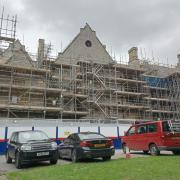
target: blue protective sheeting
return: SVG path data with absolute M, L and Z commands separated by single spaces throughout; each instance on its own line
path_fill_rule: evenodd
M 148 83 L 149 86 L 158 87 L 164 88 L 168 87 L 168 86 L 170 82 L 165 78 L 154 77 L 144 76 L 143 79 L 144 80 Z

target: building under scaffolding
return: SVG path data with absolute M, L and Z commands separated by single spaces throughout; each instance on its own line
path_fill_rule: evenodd
M 135 46 L 129 50 L 129 60 L 128 64 L 117 63 L 108 53 L 105 46 L 98 39 L 95 33 L 88 24 L 81 28 L 79 33 L 67 47 L 63 52 L 59 53 L 56 58 L 49 58 L 50 47 L 45 45 L 45 41 L 40 38 L 38 46 L 38 51 L 35 61 L 18 39 L 15 39 L 16 18 L 11 20 L 9 18 L 5 19 L 1 17 L 0 46 L 1 44 L 0 55 L 0 118 L 25 118 L 30 119 L 34 118 L 67 120 L 71 119 L 78 120 L 105 121 L 109 122 L 143 120 L 172 119 L 179 119 L 180 111 L 180 76 L 179 65 L 176 67 L 168 67 L 161 65 L 151 63 L 146 60 L 140 60 L 138 57 L 138 50 Z M 12 23 L 10 31 L 6 25 L 6 30 L 2 26 L 4 20 Z M 9 44 L 5 48 L 4 44 Z M 178 57 L 180 64 L 180 55 Z

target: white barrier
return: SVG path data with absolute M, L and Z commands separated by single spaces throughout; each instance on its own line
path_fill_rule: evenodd
M 48 135 L 49 138 L 56 138 L 56 127 L 34 127 L 34 130 L 40 130 L 44 132 Z
M 117 137 L 118 136 L 117 131 L 117 127 L 116 126 L 112 127 L 102 127 L 104 126 L 100 127 L 100 133 L 108 137 Z
M 81 127 L 80 128 L 80 132 L 98 132 L 98 127 L 97 126 L 95 127 L 91 127 L 90 125 L 89 127 L 85 126 L 87 127 L 83 126 Z
M 118 133 L 117 126 L 110 127 L 106 126 L 100 126 L 100 133 L 108 137 L 112 137 L 123 136 L 125 131 L 127 131 L 130 126 L 131 125 L 120 125 L 119 128 L 119 135 Z M 69 134 L 78 132 L 78 126 L 59 126 L 58 129 L 58 138 L 66 138 Z M 50 127 L 46 127 L 48 126 L 42 127 L 36 126 L 35 125 L 34 130 L 41 130 L 45 132 L 50 138 L 56 138 L 56 126 Z M 30 126 L 22 127 L 13 126 L 15 127 L 8 127 L 8 131 L 7 138 L 9 138 L 14 131 L 19 131 L 32 130 L 32 127 Z M 81 126 L 80 128 L 80 132 L 98 132 L 98 126 Z M 5 127 L 0 127 L 0 139 L 4 139 L 5 135 Z
M 2 139 L 2 141 L 5 137 L 5 127 L 3 128 L 4 127 L 0 127 L 0 139 Z
M 128 130 L 129 129 L 131 125 L 122 125 L 117 127 L 119 127 L 119 136 L 124 136 L 124 132 Z
M 69 127 L 64 127 L 66 126 L 62 127 L 57 128 L 59 129 L 58 132 L 58 137 L 62 138 L 66 138 L 67 137 L 72 133 L 77 133 L 78 131 L 78 126 L 74 127 L 75 126 Z

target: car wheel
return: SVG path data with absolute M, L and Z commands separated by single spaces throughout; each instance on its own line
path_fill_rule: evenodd
M 12 158 L 10 158 L 9 153 L 7 150 L 6 155 L 6 163 L 12 163 Z
M 53 158 L 50 160 L 50 164 L 57 164 L 57 160 L 58 162 L 57 158 Z
M 111 156 L 105 156 L 107 157 L 103 157 L 103 161 L 107 161 L 111 159 Z
M 21 159 L 19 152 L 17 152 L 15 156 L 15 165 L 17 169 L 18 169 L 22 168 L 22 164 Z
M 148 154 L 149 151 L 147 150 L 143 150 L 144 155 L 145 154 Z
M 174 155 L 180 155 L 180 150 L 175 150 L 173 151 L 172 151 Z
M 61 152 L 59 152 L 59 159 L 63 159 Z
M 78 162 L 78 159 L 76 150 L 73 150 L 71 156 L 72 162 L 74 163 Z
M 151 144 L 149 148 L 150 154 L 154 156 L 156 156 L 160 154 L 160 152 L 158 148 L 155 144 Z

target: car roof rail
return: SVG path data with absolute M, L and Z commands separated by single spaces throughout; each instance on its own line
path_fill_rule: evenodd
M 154 122 L 153 121 L 149 121 L 141 120 L 143 121 L 139 120 L 135 120 L 137 121 L 134 121 L 134 125 L 142 124 L 150 122 Z

